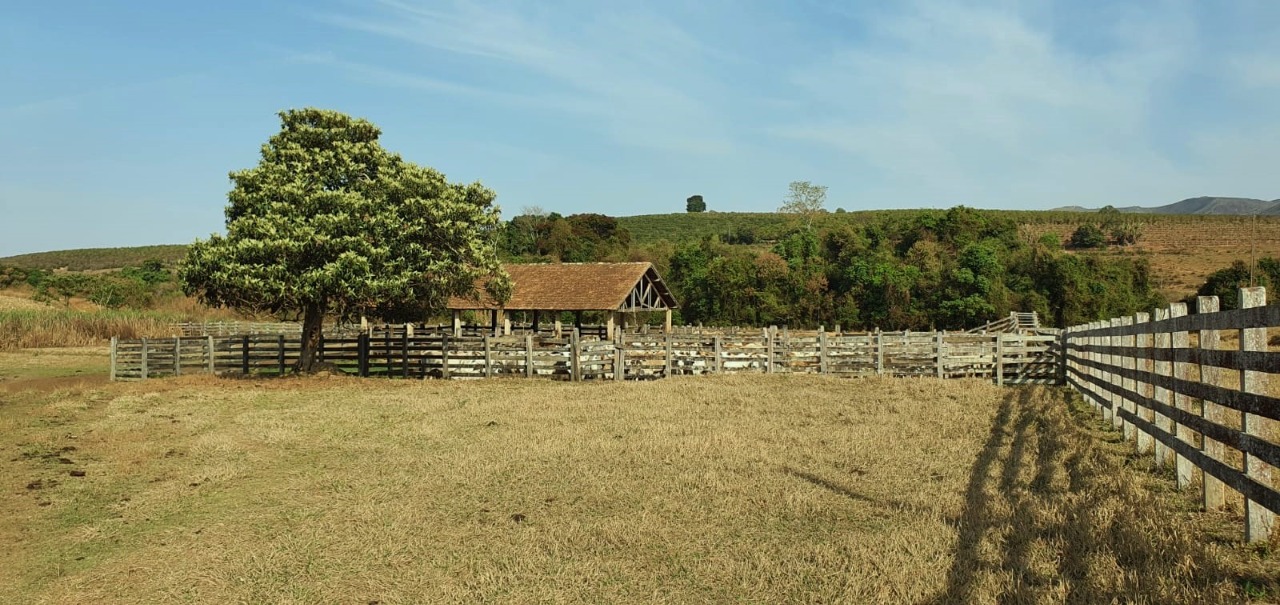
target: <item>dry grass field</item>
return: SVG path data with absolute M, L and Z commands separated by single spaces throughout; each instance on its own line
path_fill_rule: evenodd
M 52 390 L 37 385 L 0 391 L 0 448 L 6 468 L 0 482 L 0 601 L 20 603 L 370 603 L 470 602 L 1155 603 L 1233 603 L 1274 590 L 1277 567 L 1271 559 L 1233 544 L 1239 520 L 1190 513 L 1191 502 L 1091 428 L 1100 424 L 1053 389 L 1000 389 L 984 382 L 769 376 L 733 376 L 620 384 L 577 384 L 537 381 L 435 382 L 330 379 L 236 380 L 199 377 Z

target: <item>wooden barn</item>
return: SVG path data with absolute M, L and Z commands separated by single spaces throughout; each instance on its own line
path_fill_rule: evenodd
M 477 288 L 478 296 L 474 298 L 454 297 L 449 302 L 455 334 L 461 332 L 461 311 L 490 311 L 492 324 L 496 329 L 503 325 L 505 312 L 524 312 L 532 314 L 532 329 L 536 331 L 542 314 L 558 315 L 563 312 L 574 312 L 576 325 L 581 326 L 582 312 L 601 312 L 605 313 L 607 337 L 612 338 L 616 325 L 625 328 L 628 313 L 665 311 L 665 330 L 671 331 L 672 310 L 678 308 L 676 301 L 665 283 L 649 262 L 614 263 L 507 264 L 503 267 L 511 279 L 513 288 L 510 300 L 504 305 L 499 305 L 484 295 L 482 286 Z

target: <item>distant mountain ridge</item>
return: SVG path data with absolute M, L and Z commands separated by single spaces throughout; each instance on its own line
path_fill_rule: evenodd
M 1120 212 L 1132 213 L 1190 215 L 1270 215 L 1280 215 L 1280 199 L 1270 201 L 1250 198 L 1214 197 L 1204 196 L 1202 197 L 1190 198 L 1171 204 L 1155 207 L 1130 206 L 1117 208 Z M 1053 209 L 1059 211 L 1086 212 L 1095 212 L 1100 209 L 1091 209 L 1078 206 L 1068 206 Z

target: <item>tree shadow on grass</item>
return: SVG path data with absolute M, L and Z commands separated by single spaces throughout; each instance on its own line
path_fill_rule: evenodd
M 1238 602 L 1235 583 L 1200 543 L 1184 518 L 1178 518 L 1167 500 L 1161 500 L 1134 480 L 1134 471 L 1124 468 L 1124 455 L 1108 450 L 1080 427 L 1071 414 L 1067 391 L 1039 387 L 1011 389 L 1000 405 L 984 447 L 973 464 L 958 525 L 957 547 L 944 589 L 924 604 L 973 603 L 1110 603 L 1114 602 L 1197 603 Z

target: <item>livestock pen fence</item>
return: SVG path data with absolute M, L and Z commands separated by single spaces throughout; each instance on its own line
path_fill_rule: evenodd
M 1267 306 L 1264 288 L 1244 288 L 1239 291 L 1240 310 L 1220 311 L 1218 297 L 1198 297 L 1196 314 L 1190 316 L 1183 302 L 1156 311 L 1068 328 L 1061 333 L 1066 383 L 1083 395 L 1140 453 L 1154 456 L 1155 464 L 1175 471 L 1178 488 L 1200 487 L 1203 508 L 1211 511 L 1225 505 L 1228 488 L 1242 495 L 1245 503 L 1245 540 L 1252 542 L 1269 540 L 1280 504 L 1280 494 L 1273 485 L 1272 467 L 1280 466 L 1280 447 L 1275 422 L 1280 419 L 1280 400 L 1272 396 L 1268 383 L 1271 374 L 1280 373 L 1280 354 L 1268 352 L 1267 328 L 1280 326 L 1280 307 Z
M 565 380 L 604 380 L 649 379 L 680 375 L 735 373 L 812 373 L 845 376 L 892 376 L 985 377 L 1002 384 L 1058 383 L 1056 334 L 975 334 L 940 332 L 788 333 L 774 328 L 750 331 L 738 330 L 659 334 L 616 333 L 614 340 L 583 336 L 575 330 L 560 338 L 533 333 L 511 336 L 461 336 L 390 329 L 322 339 L 316 355 L 331 370 L 362 376 L 425 378 L 543 377 Z M 299 360 L 302 338 L 293 334 L 246 334 L 233 336 L 198 336 L 111 341 L 111 379 L 132 380 L 196 373 L 232 375 L 284 374 Z

